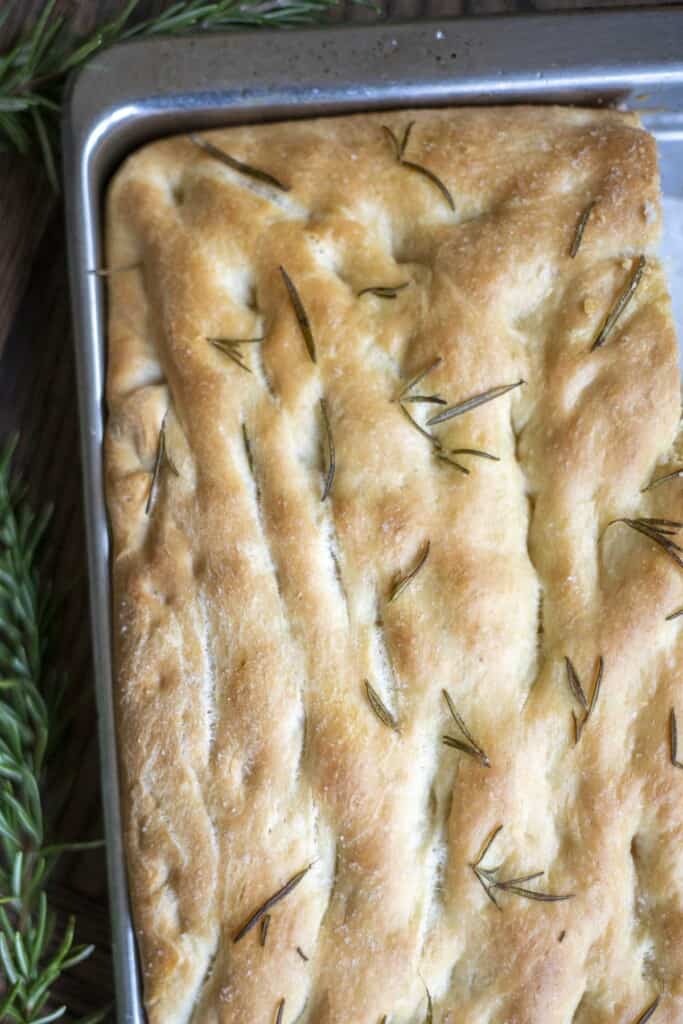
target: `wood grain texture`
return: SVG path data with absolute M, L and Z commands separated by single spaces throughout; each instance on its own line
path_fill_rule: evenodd
M 98 776 L 86 592 L 85 538 L 82 514 L 76 391 L 69 317 L 62 210 L 33 164 L 3 154 L 0 158 L 0 431 L 3 438 L 16 429 L 22 431 L 17 463 L 23 468 L 36 503 L 52 499 L 56 504 L 46 568 L 57 576 L 68 595 L 61 647 L 72 681 L 69 700 L 78 704 L 77 723 L 65 760 L 79 770 L 68 808 L 57 824 L 57 833 L 64 838 L 91 838 L 100 834 Z M 82 859 L 66 858 L 54 880 L 52 899 L 61 914 L 78 913 L 80 941 L 98 943 L 98 954 L 75 970 L 61 993 L 77 1014 L 96 1009 L 111 998 L 107 902 L 103 854 L 93 853 Z M 388 17 L 399 18 L 556 9 L 615 5 L 609 0 L 599 4 L 570 0 L 385 0 L 384 9 Z M 122 0 L 62 0 L 58 6 L 70 15 L 81 32 L 123 7 Z M 0 53 L 21 24 L 28 24 L 42 8 L 44 0 L 21 0 L 0 32 Z M 334 20 L 368 19 L 368 11 L 355 9 L 346 1 Z M 168 4 L 158 0 L 140 4 L 140 14 L 152 13 Z

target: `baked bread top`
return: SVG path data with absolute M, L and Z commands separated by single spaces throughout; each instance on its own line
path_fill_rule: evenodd
M 665 618 L 683 603 L 676 537 L 683 510 L 681 482 L 658 479 L 683 465 L 676 443 L 680 411 L 676 342 L 662 270 L 655 254 L 661 218 L 655 144 L 633 116 L 609 110 L 519 107 L 406 111 L 234 128 L 155 142 L 133 155 L 116 175 L 108 196 L 109 345 L 106 471 L 112 534 L 119 737 L 128 867 L 149 1020 L 162 1023 L 396 1024 L 633 1024 L 656 1003 L 655 1024 L 683 1020 L 683 771 L 672 762 L 671 709 L 683 720 L 681 622 Z

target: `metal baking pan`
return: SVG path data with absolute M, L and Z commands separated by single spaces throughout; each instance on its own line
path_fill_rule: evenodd
M 261 31 L 144 41 L 113 48 L 95 59 L 72 83 L 64 129 L 65 174 L 71 286 L 75 325 L 90 584 L 103 797 L 108 856 L 118 1022 L 141 1024 L 144 1020 L 135 941 L 129 910 L 120 819 L 112 680 L 108 527 L 103 490 L 102 443 L 104 422 L 105 340 L 105 291 L 102 280 L 88 272 L 102 263 L 102 198 L 109 178 L 124 156 L 151 138 L 200 127 L 394 107 L 449 104 L 542 103 L 619 104 L 639 111 L 658 139 L 665 201 L 666 238 L 664 244 L 680 337 L 683 327 L 683 179 L 683 8 L 640 11 L 495 18 L 303 30 L 275 34 Z

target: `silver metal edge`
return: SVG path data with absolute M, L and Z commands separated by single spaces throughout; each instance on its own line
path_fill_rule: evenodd
M 277 34 L 260 31 L 153 40 L 112 48 L 85 68 L 71 84 L 63 132 L 70 283 L 74 318 L 96 692 L 118 1017 L 119 1024 L 140 1024 L 144 1021 L 134 933 L 129 909 L 121 821 L 113 692 L 109 544 L 102 458 L 105 371 L 104 292 L 101 280 L 87 272 L 100 263 L 102 234 L 101 201 L 105 184 L 117 161 L 145 140 L 192 126 L 304 116 L 384 107 L 451 103 L 534 102 L 609 102 L 633 100 L 634 89 L 648 93 L 642 104 L 657 107 L 646 119 L 670 138 L 683 137 L 683 9 L 519 16 L 300 30 Z

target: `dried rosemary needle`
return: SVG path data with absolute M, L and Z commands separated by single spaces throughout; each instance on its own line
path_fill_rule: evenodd
M 427 426 L 434 426 L 447 421 L 455 417 L 471 411 L 480 406 L 498 398 L 525 384 L 525 380 L 521 379 L 513 383 L 496 386 L 453 405 L 437 414 L 427 421 Z
M 400 142 L 392 129 L 385 125 L 381 127 L 390 141 L 396 160 L 400 165 L 421 175 L 431 182 L 440 192 L 451 209 L 455 211 L 455 204 L 451 194 L 444 182 L 433 172 L 426 167 L 413 161 L 406 160 L 404 156 L 412 130 L 415 122 L 410 122 L 407 126 Z
M 407 281 L 391 286 L 371 286 L 363 289 L 356 294 L 361 297 L 367 294 L 371 294 L 379 298 L 392 299 L 396 298 L 399 292 L 406 288 L 411 283 Z
M 306 311 L 297 289 L 284 267 L 280 266 L 280 270 L 298 323 L 309 355 L 314 364 L 316 361 L 316 354 L 315 343 L 309 319 Z
M 332 489 L 336 468 L 336 462 L 334 442 L 328 415 L 326 400 L 321 397 L 320 404 L 325 432 L 327 451 L 327 468 L 321 501 L 325 501 Z
M 204 151 L 213 158 L 241 174 L 285 192 L 289 191 L 289 186 L 283 184 L 275 177 L 269 173 L 237 159 L 219 147 L 193 133 L 189 136 L 192 143 Z
M 367 678 L 364 682 L 365 690 L 368 701 L 373 711 L 379 720 L 386 726 L 396 732 L 400 733 L 398 722 L 394 715 L 388 709 L 381 699 L 379 695 Z
M 252 930 L 273 907 L 293 891 L 301 882 L 312 866 L 312 862 L 296 873 L 279 889 L 262 904 L 246 921 L 238 930 L 233 937 L 233 942 L 237 943 Z
M 405 576 L 397 580 L 392 587 L 387 603 L 393 603 L 415 578 L 426 563 L 430 550 L 430 541 L 427 539 L 418 557 L 418 559 L 413 569 Z
M 591 347 L 592 352 L 603 345 L 636 292 L 644 274 L 646 266 L 646 257 L 641 255 L 627 284 L 607 315 Z
M 678 750 L 678 743 L 677 722 L 674 708 L 672 707 L 670 711 L 669 721 L 670 731 L 670 758 L 672 766 L 683 769 L 683 762 L 679 761 L 677 756 Z
M 165 413 L 161 423 L 151 481 L 145 508 L 145 514 L 149 516 L 156 501 L 161 472 L 164 465 L 168 465 L 175 476 L 179 476 L 178 471 L 168 454 L 166 446 L 166 418 L 169 413 Z
M 490 767 L 490 760 L 479 744 L 475 741 L 455 707 L 448 691 L 444 688 L 442 693 L 450 713 L 456 725 L 464 737 L 464 741 L 446 734 L 442 738 L 444 745 L 455 748 L 477 760 L 486 767 Z
M 575 258 L 580 248 L 584 233 L 592 212 L 596 204 L 596 200 L 590 202 L 583 212 L 579 220 L 571 246 L 569 254 L 571 258 Z

